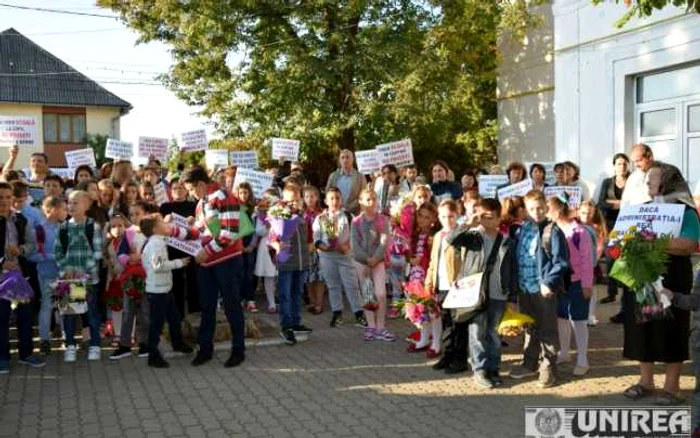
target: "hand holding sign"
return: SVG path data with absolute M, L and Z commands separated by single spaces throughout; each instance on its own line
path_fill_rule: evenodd
M 277 159 L 289 161 L 298 161 L 300 146 L 300 141 L 298 140 L 287 139 L 277 138 L 272 138 L 272 158 Z

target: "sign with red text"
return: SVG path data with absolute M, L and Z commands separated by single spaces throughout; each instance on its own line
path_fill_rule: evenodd
M 294 162 L 298 161 L 300 146 L 300 141 L 298 140 L 277 138 L 272 138 L 272 159 L 283 159 Z
M 203 128 L 199 130 L 196 130 L 182 133 L 181 137 L 181 141 L 179 145 L 181 151 L 191 152 L 205 150 L 208 148 L 208 142 L 206 132 Z
M 380 164 L 382 166 L 389 164 L 394 165 L 399 168 L 407 165 L 414 164 L 412 145 L 410 138 L 376 146 Z
M 92 148 L 85 148 L 87 149 L 82 149 L 70 151 L 66 151 L 65 155 L 67 166 L 70 171 L 74 171 L 78 167 L 82 165 L 87 165 L 92 168 L 96 168 L 96 161 L 94 151 Z
M 0 115 L 0 146 L 11 146 L 15 145 L 22 146 L 38 146 L 38 139 L 37 118 L 29 116 L 4 116 Z
M 105 156 L 107 158 L 111 158 L 117 160 L 123 161 L 127 161 L 131 160 L 134 155 L 133 143 L 114 139 L 108 139 L 107 142 Z
M 170 237 L 166 237 L 166 244 L 171 247 L 179 250 L 191 256 L 196 256 L 202 249 L 202 245 L 200 241 L 196 240 L 181 240 Z M 189 229 L 190 226 L 186 218 L 173 212 L 171 215 L 171 224 L 182 228 Z
M 143 137 L 139 137 L 138 150 L 138 156 L 144 158 L 150 158 L 152 157 L 160 161 L 167 161 L 168 155 L 168 139 L 164 138 Z
M 376 149 L 370 149 L 372 150 L 355 151 L 355 160 L 357 164 L 358 171 L 363 174 L 368 175 L 373 174 L 381 169 L 381 165 L 379 161 L 379 155 Z
M 651 204 L 629 205 L 621 208 L 613 230 L 623 233 L 627 231 L 629 227 L 634 226 L 641 230 L 648 229 L 658 235 L 667 234 L 677 238 L 680 234 L 686 206 L 683 204 L 665 204 L 649 203 Z

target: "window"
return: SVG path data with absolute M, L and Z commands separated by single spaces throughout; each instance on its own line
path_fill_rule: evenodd
M 651 74 L 638 78 L 637 83 L 637 103 L 644 103 L 666 99 L 675 98 L 700 93 L 700 83 L 697 79 L 700 75 L 700 65 L 691 67 Z
M 700 104 L 696 105 L 688 106 L 688 120 L 689 132 L 700 132 Z
M 79 144 L 84 142 L 86 131 L 86 118 L 84 108 L 44 107 L 43 121 L 44 139 L 44 143 L 70 143 Z
M 58 141 L 57 131 L 57 115 L 53 114 L 44 114 L 43 119 L 43 123 L 44 141 L 49 143 L 53 143 Z
M 675 111 L 673 108 L 667 109 L 645 112 L 641 113 L 641 137 L 651 137 L 663 135 L 674 135 L 676 127 L 675 124 Z

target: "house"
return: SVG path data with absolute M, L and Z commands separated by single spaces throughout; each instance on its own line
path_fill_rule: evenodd
M 508 42 L 503 45 L 504 59 L 499 78 L 499 157 L 500 161 L 554 161 L 571 160 L 581 165 L 582 177 L 594 190 L 603 177 L 611 175 L 613 154 L 620 152 L 629 153 L 632 145 L 643 141 L 651 146 L 656 158 L 677 165 L 693 187 L 700 181 L 700 15 L 670 6 L 643 20 L 633 19 L 620 30 L 613 25 L 627 10 L 623 3 L 605 2 L 593 7 L 589 0 L 555 0 L 534 10 L 543 18 L 540 25 L 533 29 L 522 44 Z
M 0 145 L 8 146 L 15 142 L 21 146 L 16 168 L 27 167 L 31 152 L 45 152 L 49 158 L 49 166 L 66 166 L 64 152 L 86 147 L 86 134 L 100 134 L 119 139 L 120 118 L 132 108 L 131 104 L 123 100 L 48 52 L 11 27 L 0 33 Z M 0 161 L 6 159 L 0 155 Z

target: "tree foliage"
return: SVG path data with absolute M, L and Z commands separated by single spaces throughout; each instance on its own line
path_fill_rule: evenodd
M 655 11 L 663 9 L 670 6 L 685 8 L 687 13 L 700 13 L 700 0 L 615 0 L 615 3 L 623 3 L 628 9 L 619 20 L 615 22 L 615 26 L 620 28 L 627 24 L 633 17 L 644 18 L 651 16 Z M 602 4 L 604 0 L 592 0 L 593 5 Z
M 87 134 L 85 141 L 88 147 L 94 150 L 96 162 L 98 168 L 102 166 L 106 162 L 110 160 L 105 157 L 107 140 L 110 136 L 98 134 Z

